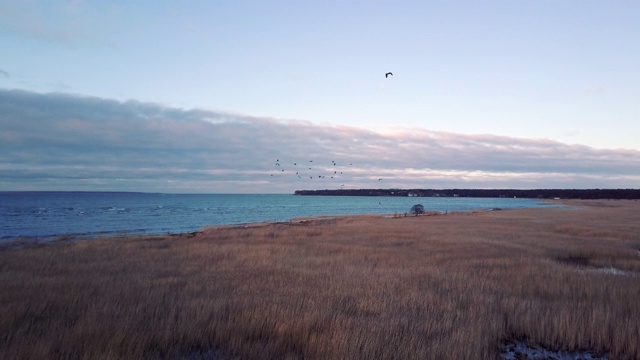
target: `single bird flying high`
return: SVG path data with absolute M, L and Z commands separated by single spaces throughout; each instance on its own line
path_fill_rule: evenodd
M 385 74 L 385 78 L 388 78 L 389 75 L 392 75 L 393 76 L 392 72 L 388 72 Z

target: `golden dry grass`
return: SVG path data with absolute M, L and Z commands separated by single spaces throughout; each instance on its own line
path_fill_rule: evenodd
M 640 201 L 577 201 L 578 209 L 531 209 L 398 218 L 369 216 L 317 219 L 298 224 L 264 224 L 259 226 L 210 228 L 196 236 L 179 236 L 91 240 L 0 251 L 0 359 L 498 359 L 503 340 L 520 339 L 552 349 L 588 349 L 608 354 L 611 359 L 640 359 Z M 600 268 L 614 268 L 625 272 L 623 276 L 596 270 Z

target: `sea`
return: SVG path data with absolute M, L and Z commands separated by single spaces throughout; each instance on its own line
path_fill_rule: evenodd
M 104 192 L 0 192 L 0 242 L 23 238 L 54 239 L 66 236 L 88 237 L 171 234 L 194 232 L 213 225 L 229 225 L 262 222 L 282 222 L 301 217 L 365 214 L 407 214 L 413 205 L 420 204 L 428 211 L 446 212 L 451 211 L 527 208 L 555 206 L 534 199 L 514 198 L 407 197 L 331 196 L 304 196 L 288 194 L 183 194 Z

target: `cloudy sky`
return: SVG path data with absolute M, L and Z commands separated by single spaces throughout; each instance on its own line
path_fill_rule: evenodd
M 232 193 L 290 193 L 297 189 L 356 188 L 640 188 L 640 45 L 640 3 L 627 1 L 385 1 L 381 0 L 305 1 L 62 1 L 0 0 L 0 190 L 82 190 Z

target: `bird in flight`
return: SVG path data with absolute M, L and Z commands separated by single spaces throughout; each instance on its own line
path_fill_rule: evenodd
M 389 75 L 392 75 L 393 76 L 392 72 L 388 72 L 385 74 L 385 78 L 388 78 Z

